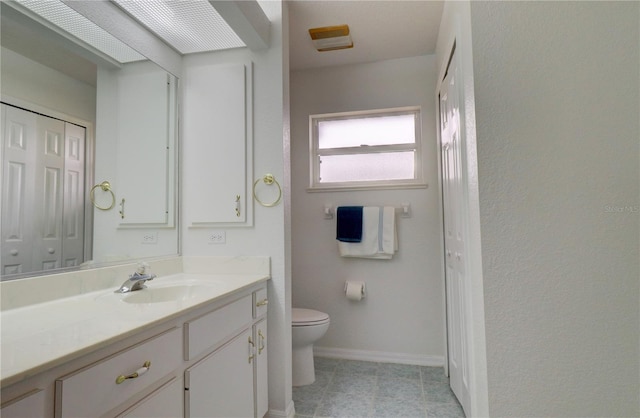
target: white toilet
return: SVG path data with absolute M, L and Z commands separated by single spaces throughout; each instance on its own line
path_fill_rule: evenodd
M 302 386 L 310 384 L 315 381 L 315 375 L 313 355 L 313 344 L 325 334 L 329 326 L 330 319 L 328 314 L 311 309 L 293 308 L 292 311 L 292 382 L 293 386 Z

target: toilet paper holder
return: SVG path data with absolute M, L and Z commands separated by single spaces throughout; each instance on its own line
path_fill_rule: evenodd
M 362 297 L 363 299 L 366 295 L 366 286 L 365 282 L 351 281 L 346 281 L 344 287 L 344 291 L 346 295 L 350 283 L 352 285 L 360 286 L 361 299 Z

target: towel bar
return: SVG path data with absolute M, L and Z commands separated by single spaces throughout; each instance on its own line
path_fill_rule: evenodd
M 399 206 L 394 206 L 395 212 L 399 214 L 403 218 L 411 218 L 411 203 L 404 203 Z M 334 207 L 326 205 L 328 206 L 324 206 L 324 219 L 330 220 L 334 218 L 335 211 Z

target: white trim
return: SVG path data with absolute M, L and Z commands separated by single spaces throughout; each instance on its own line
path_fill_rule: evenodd
M 325 183 L 328 185 L 306 189 L 307 192 L 328 192 L 345 191 L 368 190 L 379 190 L 402 189 L 423 189 L 428 188 L 428 183 L 395 183 L 391 184 L 389 180 L 386 184 L 378 184 L 381 182 L 369 182 L 375 184 L 363 184 L 359 182 L 352 185 L 349 183 Z
M 269 418 L 293 418 L 295 417 L 295 413 L 294 402 L 290 401 L 285 411 L 269 409 L 266 415 L 265 416 Z
M 321 357 L 352 360 L 357 360 L 390 363 L 418 365 L 436 367 L 444 367 L 444 356 L 420 355 L 404 353 L 387 352 L 336 348 L 324 347 L 314 347 L 314 355 Z
M 308 192 L 323 191 L 358 190 L 388 189 L 393 188 L 401 189 L 426 187 L 423 170 L 422 145 L 422 106 L 407 106 L 403 107 L 378 109 L 309 115 L 309 183 Z M 415 143 L 407 144 L 393 144 L 369 146 L 365 148 L 359 147 L 330 148 L 321 150 L 319 146 L 318 127 L 318 121 L 330 121 L 352 119 L 363 119 L 381 116 L 407 115 L 414 114 L 415 136 Z M 324 183 L 320 182 L 320 156 L 327 155 L 374 154 L 381 152 L 399 152 L 411 150 L 414 154 L 414 169 L 413 178 L 387 180 L 363 181 L 351 181 Z

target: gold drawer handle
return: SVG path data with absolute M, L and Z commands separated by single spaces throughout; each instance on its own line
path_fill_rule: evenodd
M 258 349 L 258 354 L 261 354 L 262 352 L 265 348 L 265 338 L 261 330 L 258 330 L 258 334 L 260 338 L 260 345 Z
M 255 356 L 255 345 L 250 335 L 248 338 L 249 347 L 249 351 L 248 362 L 250 364 Z
M 127 376 L 123 375 L 118 376 L 116 380 L 116 384 L 120 384 L 129 379 L 134 379 L 138 377 L 147 372 L 150 368 L 151 362 L 149 361 L 145 361 L 144 365 L 133 373 L 128 375 Z
M 258 301 L 256 304 L 257 307 L 264 306 L 266 306 L 268 303 L 268 299 L 265 298 L 265 299 Z

